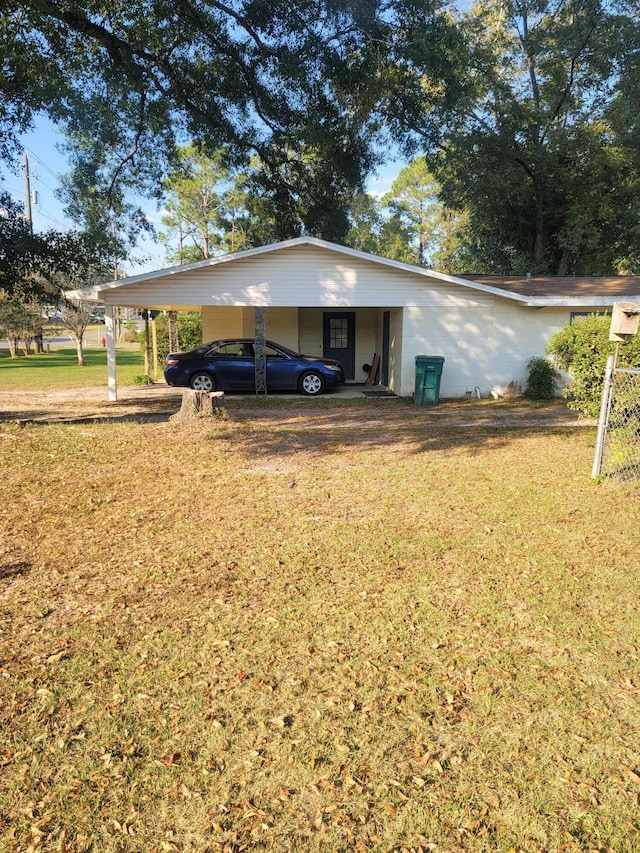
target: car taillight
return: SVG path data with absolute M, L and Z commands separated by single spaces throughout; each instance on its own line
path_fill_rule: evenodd
M 168 356 L 166 360 L 166 365 L 169 366 L 175 366 L 179 364 L 179 359 Z

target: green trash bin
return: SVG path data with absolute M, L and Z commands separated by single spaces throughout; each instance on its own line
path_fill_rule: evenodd
M 443 366 L 445 359 L 441 356 L 428 356 L 420 355 L 415 357 L 416 365 L 414 402 L 418 405 L 435 405 L 439 402 L 440 386 Z

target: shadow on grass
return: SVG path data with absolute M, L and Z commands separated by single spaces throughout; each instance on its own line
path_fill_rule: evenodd
M 32 569 L 30 563 L 22 561 L 2 565 L 0 565 L 0 581 L 9 579 L 26 574 Z
M 225 438 L 247 459 L 256 463 L 277 457 L 281 459 L 292 458 L 299 454 L 337 455 L 363 449 L 372 451 L 372 464 L 376 464 L 374 450 L 396 448 L 406 453 L 435 452 L 445 454 L 460 452 L 475 455 L 532 435 L 576 434 L 593 430 L 593 424 L 580 420 L 558 400 L 543 404 L 520 400 L 507 402 L 479 401 L 451 401 L 435 407 L 416 407 L 411 400 L 401 398 L 387 399 L 325 397 L 317 399 L 278 397 L 256 399 L 229 395 L 227 399 L 228 418 L 224 420 L 198 419 L 185 423 L 170 424 L 182 441 L 205 442 Z M 179 411 L 179 400 L 130 400 L 110 403 L 107 410 L 89 405 L 86 411 L 41 408 L 1 413 L 0 420 L 45 425 L 49 423 L 66 424 L 168 424 L 171 416 Z
M 316 425 L 311 429 L 290 427 L 234 435 L 233 440 L 246 457 L 257 461 L 276 457 L 281 458 L 292 457 L 300 453 L 325 455 L 371 450 L 371 464 L 375 465 L 375 450 L 396 449 L 406 454 L 431 452 L 446 455 L 463 452 L 468 455 L 476 455 L 534 435 L 547 435 L 586 434 L 593 430 L 589 425 L 565 426 L 551 423 L 489 424 L 464 424 L 447 422 L 418 426 L 393 422 L 386 425 L 384 421 L 372 427 L 335 427 Z
M 489 446 L 496 447 L 530 435 L 590 432 L 594 425 L 581 420 L 567 409 L 563 401 L 536 402 L 523 400 L 505 401 L 449 401 L 434 407 L 419 407 L 407 398 L 377 399 L 333 399 L 323 406 L 321 400 L 270 406 L 263 400 L 257 405 L 245 400 L 229 407 L 232 419 L 255 428 L 243 439 L 237 434 L 235 440 L 242 441 L 248 455 L 256 457 L 285 456 L 300 452 L 343 453 L 355 448 L 397 448 L 407 452 L 463 452 L 480 453 Z

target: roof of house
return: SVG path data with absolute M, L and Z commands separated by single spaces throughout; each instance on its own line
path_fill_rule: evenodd
M 67 298 L 102 302 L 102 293 L 162 278 L 177 277 L 176 287 L 180 278 L 190 271 L 208 267 L 221 269 L 227 263 L 236 263 L 245 259 L 306 245 L 359 259 L 479 291 L 483 291 L 533 307 L 569 306 L 579 308 L 611 307 L 614 301 L 621 299 L 640 302 L 640 277 L 632 276 L 604 277 L 582 276 L 499 276 L 479 274 L 452 275 L 369 254 L 356 249 L 306 236 L 209 259 L 192 264 L 151 271 L 127 278 L 86 287 L 66 293 Z
M 514 294 L 534 299 L 547 298 L 583 299 L 597 297 L 611 300 L 621 298 L 638 298 L 640 294 L 640 276 L 630 276 L 601 277 L 595 276 L 504 276 L 480 274 L 463 274 L 458 277 Z

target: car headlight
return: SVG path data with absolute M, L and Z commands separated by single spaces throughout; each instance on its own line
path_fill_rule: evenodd
M 335 371 L 340 371 L 340 367 L 336 365 L 330 364 L 323 364 L 323 366 L 326 370 Z

